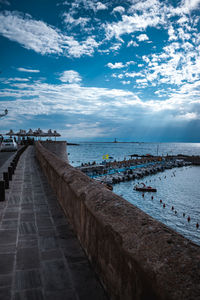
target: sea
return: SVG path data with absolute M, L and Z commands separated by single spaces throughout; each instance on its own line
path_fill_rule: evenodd
M 200 245 L 200 166 L 186 166 L 184 167 L 169 169 L 159 173 L 147 176 L 139 180 L 118 183 L 113 186 L 113 192 L 119 195 L 151 216 L 192 241 L 196 244 Z M 102 163 L 108 157 L 107 161 L 129 159 L 132 154 L 142 155 L 149 154 L 162 156 L 163 155 L 175 155 L 179 154 L 190 155 L 200 155 L 200 143 L 117 143 L 83 142 L 78 145 L 74 146 L 67 145 L 67 151 L 70 164 L 76 167 L 82 164 L 90 162 Z M 142 182 L 156 188 L 157 193 L 144 193 L 144 198 L 141 192 L 136 191 L 132 188 L 137 184 Z M 195 225 L 199 223 L 199 228 Z

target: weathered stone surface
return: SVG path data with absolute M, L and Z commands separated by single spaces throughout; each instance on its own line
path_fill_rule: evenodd
M 66 267 L 62 260 L 54 260 L 56 261 L 52 261 L 44 262 L 42 264 L 42 271 L 44 275 L 45 289 L 49 291 L 69 289 L 73 287 L 72 286 L 70 278 L 70 273 L 68 269 L 66 269 Z
M 35 159 L 33 147 L 29 147 L 23 154 L 18 163 L 15 174 L 8 190 L 6 190 L 6 201 L 0 204 L 0 299 L 5 300 L 30 300 L 69 299 L 78 300 L 85 299 L 78 296 L 79 284 L 83 281 L 85 276 L 84 272 L 80 273 L 82 279 L 72 275 L 73 264 L 69 267 L 73 254 L 77 258 L 76 262 L 87 259 L 78 242 L 75 242 L 75 236 L 57 200 L 40 168 Z M 93 281 L 89 281 L 84 290 L 92 289 Z M 95 275 L 93 279 L 98 286 L 100 284 Z M 105 294 L 101 290 L 96 290 L 100 295 Z M 71 237 L 73 240 L 73 246 L 71 242 Z M 101 300 L 107 299 L 103 297 Z
M 12 272 L 13 271 L 14 261 L 14 254 L 10 253 L 12 254 L 0 254 L 0 274 L 8 274 Z
M 37 247 L 33 247 L 29 248 L 28 247 L 26 248 L 19 248 L 17 252 L 16 263 L 16 268 L 17 270 L 21 270 L 30 269 L 39 268 L 40 265 L 39 260 L 39 251 Z
M 41 276 L 40 275 L 40 271 L 36 269 L 35 270 L 31 270 L 19 271 L 16 272 L 15 287 L 16 290 L 21 290 L 37 288 L 42 286 Z
M 109 293 L 112 299 L 132 300 L 133 299 L 164 299 L 169 300 L 200 299 L 200 286 L 199 282 L 200 274 L 199 262 L 200 254 L 200 247 L 194 244 L 177 233 L 152 218 L 120 197 L 108 190 L 68 164 L 64 162 L 44 148 L 39 142 L 36 147 L 37 157 L 43 170 L 46 175 L 51 186 L 55 192 L 62 207 L 66 215 L 73 227 L 83 247 Z M 70 234 L 61 227 L 57 226 L 59 239 Z
M 32 290 L 27 290 L 20 292 L 16 292 L 14 296 L 14 300 L 42 300 L 46 299 L 44 297 L 41 289 L 30 289 Z

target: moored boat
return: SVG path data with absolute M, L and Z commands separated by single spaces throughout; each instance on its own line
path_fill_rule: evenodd
M 134 188 L 134 190 L 138 191 L 147 192 L 157 192 L 157 189 L 150 186 L 147 186 L 143 183 L 139 184 L 141 185 L 136 185 Z

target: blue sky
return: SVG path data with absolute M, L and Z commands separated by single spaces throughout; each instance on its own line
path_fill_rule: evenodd
M 0 120 L 0 132 L 5 133 L 10 129 L 17 131 L 21 129 L 56 129 L 69 141 L 112 141 L 115 137 L 122 141 L 200 142 L 200 0 L 163 1 L 153 0 L 98 1 L 94 0 L 28 0 L 0 0 L 0 109 L 2 113 L 7 107 L 9 114 Z

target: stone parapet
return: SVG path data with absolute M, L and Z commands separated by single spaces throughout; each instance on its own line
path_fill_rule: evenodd
M 102 282 L 109 294 L 111 299 L 120 300 L 146 299 L 151 300 L 161 299 L 169 300 L 200 299 L 200 247 L 196 245 L 161 223 L 155 220 L 123 199 L 88 177 L 80 171 L 63 161 L 43 147 L 40 143 L 36 143 L 36 152 L 37 158 L 65 213 L 80 241 L 82 246 L 87 254 Z
M 56 155 L 61 159 L 66 162 L 68 162 L 67 147 L 67 142 L 65 141 L 54 141 L 51 140 L 47 141 L 40 141 L 41 144 L 47 149 Z

